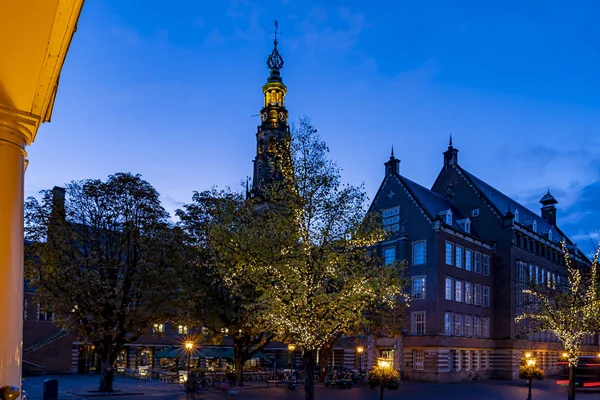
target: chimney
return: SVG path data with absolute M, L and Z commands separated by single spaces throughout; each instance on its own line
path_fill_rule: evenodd
M 543 206 L 541 209 L 541 215 L 543 219 L 553 226 L 556 226 L 556 211 L 557 211 L 555 206 L 558 202 L 550 192 L 548 188 L 548 192 L 541 198 L 540 202 Z
M 444 155 L 444 168 L 448 168 L 452 165 L 457 165 L 458 163 L 458 151 L 457 149 L 453 147 L 452 139 L 452 135 L 450 135 L 449 145 L 447 151 L 443 153 Z
M 396 159 L 394 155 L 394 151 L 392 146 L 390 159 L 385 163 L 384 162 L 385 168 L 386 176 L 391 176 L 395 174 L 399 174 L 400 172 L 399 170 L 400 160 Z

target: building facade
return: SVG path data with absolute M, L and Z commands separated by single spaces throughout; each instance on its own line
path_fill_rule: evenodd
M 385 164 L 385 176 L 369 211 L 380 213 L 384 228 L 392 235 L 377 248 L 384 261 L 406 260 L 411 282 L 411 298 L 405 334 L 392 343 L 387 339 L 373 339 L 369 356 L 393 358 L 405 378 L 424 381 L 441 382 L 465 380 L 472 369 L 485 378 L 513 379 L 517 377 L 519 364 L 524 352 L 533 352 L 543 370 L 550 374 L 556 371 L 556 362 L 562 352 L 562 346 L 550 332 L 527 334 L 523 323 L 515 324 L 515 318 L 523 309 L 524 276 L 535 276 L 536 282 L 549 284 L 565 279 L 566 272 L 560 242 L 565 240 L 574 262 L 589 266 L 589 261 L 556 225 L 556 200 L 549 192 L 543 197 L 541 215 L 534 213 L 462 168 L 458 162 L 458 151 L 451 142 L 444 155 L 442 169 L 430 190 L 404 177 L 400 171 L 400 162 L 393 154 Z M 584 351 L 593 354 L 598 337 L 586 337 Z

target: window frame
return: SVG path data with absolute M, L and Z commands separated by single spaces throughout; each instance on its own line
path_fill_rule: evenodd
M 392 265 L 396 260 L 397 259 L 396 254 L 396 246 L 388 246 L 383 249 L 384 263 L 386 265 Z M 391 250 L 393 251 L 393 258 L 392 262 L 388 262 L 388 258 L 387 251 L 388 251 Z
M 464 286 L 464 303 L 467 304 L 473 304 L 473 292 L 474 288 L 473 287 L 473 283 L 468 281 L 465 281 Z
M 395 206 L 381 210 L 382 224 L 383 229 L 388 232 L 395 232 L 399 230 L 400 224 L 400 206 Z M 386 216 L 386 211 L 388 213 Z
M 455 267 L 462 269 L 463 265 L 464 247 L 456 244 L 455 247 L 455 254 L 454 263 Z
M 426 311 L 415 311 L 411 313 L 411 331 L 412 335 L 417 336 L 421 336 L 426 335 Z M 417 317 L 422 317 L 422 320 L 420 321 L 417 320 Z M 422 332 L 419 333 L 419 329 L 420 325 L 422 328 Z
M 485 307 L 490 307 L 490 299 L 491 291 L 489 286 L 483 285 L 482 288 L 482 306 Z
M 444 331 L 445 335 L 451 336 L 453 335 L 454 321 L 454 314 L 451 312 L 445 312 L 444 315 Z
M 451 277 L 445 277 L 445 294 L 444 296 L 445 300 L 452 301 L 454 300 L 454 279 Z
M 445 241 L 445 261 L 446 265 L 450 266 L 454 266 L 454 243 L 449 241 Z M 450 257 L 450 262 L 449 260 Z
M 473 272 L 473 250 L 471 249 L 466 248 L 465 251 L 465 270 Z
M 424 265 L 428 264 L 427 263 L 427 241 L 425 240 L 420 240 L 412 243 L 411 248 L 411 253 L 412 251 L 411 257 L 413 266 Z M 415 251 L 415 246 L 420 246 L 418 245 L 423 245 L 423 262 L 421 263 L 415 263 L 416 259 L 415 254 L 417 254 Z
M 454 283 L 455 287 L 455 290 L 454 299 L 456 302 L 463 303 L 464 293 L 464 281 L 456 279 L 455 279 Z
M 473 296 L 473 304 L 476 306 L 481 306 L 482 304 L 482 285 L 480 284 L 475 283 L 474 285 Z
M 490 276 L 491 272 L 491 258 L 489 255 L 485 254 L 483 254 L 483 275 L 486 276 Z
M 475 257 L 474 272 L 478 274 L 482 274 L 483 264 L 483 256 L 481 252 L 477 251 L 474 252 Z
M 425 300 L 426 298 L 427 293 L 426 284 L 426 275 L 419 275 L 411 277 L 411 300 Z M 423 280 L 422 293 L 422 297 L 417 298 L 416 296 L 415 298 L 415 280 L 420 280 L 422 279 Z

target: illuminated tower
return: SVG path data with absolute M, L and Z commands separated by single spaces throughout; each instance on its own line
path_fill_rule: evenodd
M 288 124 L 288 113 L 285 107 L 285 97 L 287 90 L 281 79 L 280 72 L 284 63 L 283 59 L 277 48 L 278 24 L 275 20 L 274 47 L 267 60 L 267 65 L 271 71 L 266 83 L 262 88 L 264 96 L 264 104 L 260 114 L 262 122 L 258 127 L 256 136 L 257 140 L 256 156 L 254 160 L 254 168 L 252 186 L 252 195 L 261 193 L 261 187 L 283 178 L 283 168 L 285 161 L 289 160 L 290 132 Z

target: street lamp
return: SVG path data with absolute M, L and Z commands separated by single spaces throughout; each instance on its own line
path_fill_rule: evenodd
M 526 360 L 526 362 L 529 367 L 534 368 L 536 363 L 536 360 L 531 358 L 531 354 L 527 353 L 529 354 L 529 358 L 526 353 L 527 362 Z M 532 382 L 533 376 L 530 376 L 530 378 L 528 384 L 528 396 L 526 400 L 532 400 L 531 390 L 532 388 Z
M 290 369 L 293 369 L 293 354 L 296 348 L 296 345 L 292 343 L 288 344 L 288 349 L 290 353 Z
M 185 342 L 185 348 L 188 354 L 187 368 L 187 372 L 186 381 L 188 381 L 190 377 L 190 370 L 191 358 L 191 354 L 193 350 L 194 346 L 194 344 L 193 342 L 188 340 L 188 341 Z
M 357 346 L 356 351 L 358 353 L 359 357 L 359 372 L 362 373 L 363 359 L 364 346 Z

